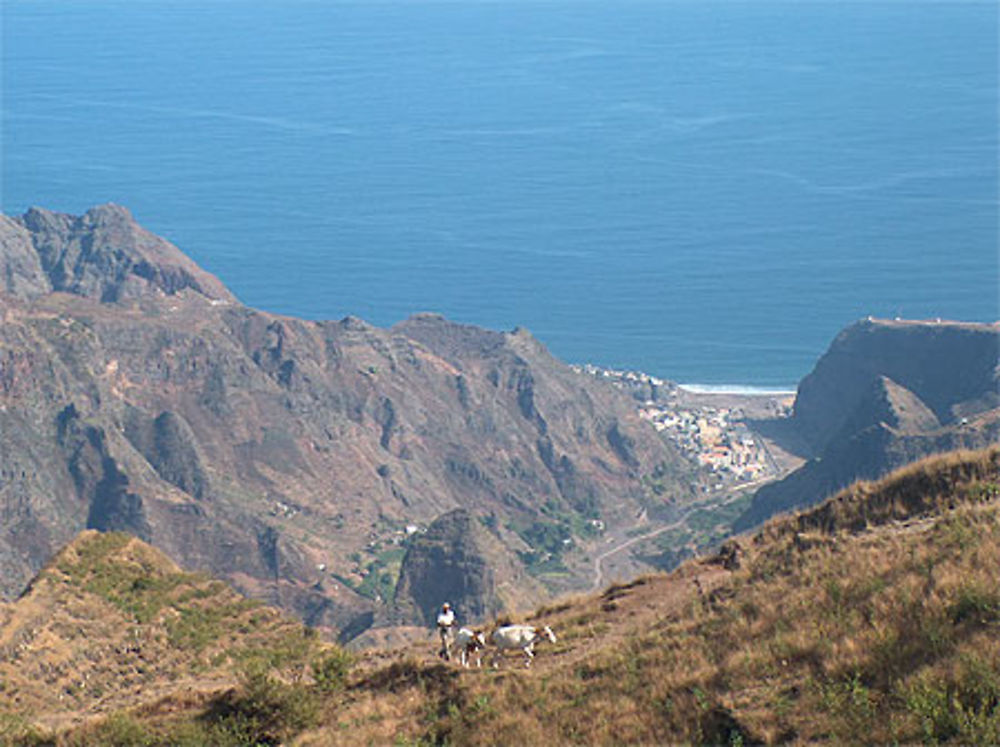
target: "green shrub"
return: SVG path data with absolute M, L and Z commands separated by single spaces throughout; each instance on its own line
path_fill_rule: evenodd
M 0 712 L 0 745 L 17 745 L 21 747 L 31 747 L 51 744 L 51 740 L 47 739 L 40 731 L 23 717 L 19 715 Z
M 878 694 L 865 685 L 860 676 L 856 673 L 849 678 L 829 683 L 821 688 L 822 706 L 836 718 L 837 738 L 851 742 L 862 743 L 871 738 L 878 712 Z
M 948 608 L 948 615 L 952 622 L 956 624 L 968 621 L 977 624 L 986 624 L 1000 621 L 1000 592 L 993 590 L 988 590 L 977 585 L 961 587 L 954 602 Z
M 295 680 L 303 672 L 315 649 L 318 644 L 318 638 L 315 630 L 304 626 L 299 626 L 293 630 L 286 632 L 279 638 L 266 647 L 255 649 L 248 658 L 268 670 L 291 672 Z
M 157 740 L 151 732 L 135 719 L 126 713 L 119 712 L 108 716 L 105 720 L 93 727 L 86 729 L 77 735 L 76 739 L 69 741 L 73 745 L 102 745 L 102 747 L 151 747 L 157 744 Z
M 316 724 L 319 716 L 319 702 L 314 692 L 302 685 L 287 684 L 273 677 L 265 666 L 256 661 L 248 664 L 243 673 L 239 690 L 218 700 L 206 715 L 206 720 L 217 743 L 245 745 L 274 745 L 283 743 L 296 734 Z
M 964 744 L 1000 744 L 1000 675 L 991 662 L 974 655 L 964 655 L 954 676 L 923 674 L 902 693 L 906 710 L 917 719 L 921 738 L 926 742 L 955 741 Z
M 317 690 L 322 693 L 329 694 L 337 691 L 343 688 L 353 662 L 353 658 L 350 653 L 338 647 L 325 652 L 312 666 L 313 675 Z
M 905 708 L 918 719 L 921 738 L 926 742 L 946 740 L 957 736 L 959 730 L 956 715 L 948 689 L 942 683 L 925 678 L 919 681 L 905 692 Z
M 238 617 L 244 612 L 260 605 L 254 600 L 241 599 L 228 603 L 194 605 L 178 608 L 179 616 L 166 621 L 169 643 L 177 648 L 199 652 L 220 638 L 230 622 Z

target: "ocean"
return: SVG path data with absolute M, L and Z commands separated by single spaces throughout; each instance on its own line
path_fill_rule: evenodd
M 497 329 L 527 327 L 563 360 L 636 370 L 693 384 L 793 388 L 843 326 L 866 315 L 991 320 L 998 319 L 998 6 L 990 2 L 537 1 L 467 2 L 272 0 L 5 0 L 2 12 L 2 210 L 17 215 L 33 204 L 76 214 L 108 200 L 128 206 L 143 225 L 173 241 L 251 306 L 317 320 L 357 315 L 383 327 L 422 310 Z

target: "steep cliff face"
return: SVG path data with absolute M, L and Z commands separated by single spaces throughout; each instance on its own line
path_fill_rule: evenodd
M 839 334 L 813 370 L 800 384 L 794 406 L 794 419 L 799 430 L 817 452 L 821 452 L 852 418 L 862 415 L 869 404 L 873 388 L 884 378 L 909 391 L 925 405 L 944 426 L 963 417 L 1000 406 L 998 359 L 1000 352 L 999 325 L 928 322 L 866 320 L 852 325 Z
M 734 527 L 740 532 L 762 522 L 775 513 L 814 504 L 856 480 L 876 478 L 907 463 L 944 450 L 982 448 L 1000 440 L 1000 367 L 1000 325 L 943 322 L 869 321 L 854 324 L 842 332 L 799 387 L 793 421 L 802 435 L 816 450 L 816 456 L 786 478 L 761 488 Z
M 5 216 L 0 216 L 0 292 L 22 298 L 36 298 L 52 290 L 51 282 L 42 267 L 40 258 L 31 241 L 31 234 L 15 219 Z
M 504 606 L 498 594 L 497 574 L 494 569 L 503 554 L 495 541 L 467 510 L 456 509 L 437 519 L 422 536 L 415 539 L 408 549 L 402 564 L 400 579 L 395 596 L 395 605 L 405 619 L 415 619 L 432 626 L 443 601 L 451 602 L 461 623 L 484 620 L 496 615 Z
M 494 567 L 498 588 L 525 569 L 527 527 L 573 533 L 591 517 L 617 527 L 653 500 L 683 501 L 689 495 L 680 478 L 666 497 L 649 496 L 641 479 L 656 468 L 681 475 L 685 464 L 636 414 L 625 396 L 558 363 L 531 334 L 490 332 L 424 314 L 385 331 L 357 319 L 311 322 L 249 310 L 172 246 L 140 229 L 123 209 L 105 206 L 78 218 L 38 211 L 0 223 L 0 277 L 7 278 L 0 292 L 0 517 L 0 584 L 5 595 L 14 595 L 54 550 L 85 527 L 129 530 L 158 546 L 187 568 L 208 570 L 245 591 L 294 611 L 312 624 L 355 630 L 388 613 L 387 589 L 368 581 L 396 574 L 408 525 L 423 529 L 456 508 L 492 520 L 504 561 Z M 585 564 L 568 562 L 570 577 L 584 586 Z M 576 534 L 572 552 L 582 556 L 589 539 Z M 540 600 L 546 593 L 543 582 L 523 585 Z

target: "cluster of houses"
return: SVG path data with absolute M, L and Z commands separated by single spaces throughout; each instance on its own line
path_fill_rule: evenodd
M 657 401 L 677 395 L 677 384 L 642 372 L 601 368 L 592 364 L 570 365 L 576 372 L 605 380 L 623 390 L 640 401 L 650 399 Z
M 751 481 L 763 477 L 769 470 L 767 454 L 762 444 L 738 419 L 738 414 L 729 409 L 708 407 L 692 409 L 679 409 L 652 402 L 643 405 L 639 411 L 640 417 L 650 421 L 657 430 L 663 433 L 681 449 L 684 454 L 725 481 Z
M 718 487 L 734 483 L 754 481 L 766 476 L 773 471 L 765 445 L 742 423 L 743 413 L 737 408 L 716 407 L 684 404 L 679 387 L 675 383 L 640 372 L 606 369 L 589 364 L 574 367 L 578 372 L 606 380 L 635 397 L 640 403 L 639 414 L 678 446 L 684 455 L 716 476 Z

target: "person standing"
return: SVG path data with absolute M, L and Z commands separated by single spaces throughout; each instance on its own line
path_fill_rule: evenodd
M 439 653 L 440 657 L 446 660 L 451 660 L 451 648 L 452 632 L 455 625 L 455 614 L 450 604 L 446 601 L 442 606 L 437 618 L 437 626 L 441 642 L 441 649 Z

